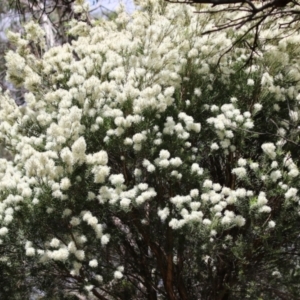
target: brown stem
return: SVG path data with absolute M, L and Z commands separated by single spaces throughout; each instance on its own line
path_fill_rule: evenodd
M 93 295 L 97 297 L 98 299 L 103 300 L 108 300 L 108 299 L 99 293 L 95 287 L 92 291 Z
M 185 238 L 183 235 L 179 240 L 178 250 L 177 255 L 177 269 L 176 267 L 177 275 L 177 284 L 178 290 L 180 297 L 181 300 L 188 300 L 188 297 L 186 289 L 182 275 L 183 265 L 183 255 L 185 242 Z
M 173 289 L 173 260 L 172 249 L 172 242 L 173 238 L 171 228 L 168 227 L 167 232 L 167 242 L 168 248 L 167 254 L 160 248 L 158 244 L 152 241 L 151 240 L 149 235 L 143 227 L 139 222 L 137 218 L 133 217 L 133 221 L 139 232 L 143 236 L 144 240 L 156 257 L 157 263 L 158 268 L 162 276 L 163 281 L 166 291 L 167 295 L 167 299 L 172 300 L 177 300 L 176 296 Z

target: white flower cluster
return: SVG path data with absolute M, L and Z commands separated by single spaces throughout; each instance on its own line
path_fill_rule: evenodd
M 272 159 L 275 159 L 276 155 L 276 146 L 272 143 L 264 143 L 261 147 L 264 152 Z
M 211 112 L 217 112 L 221 110 L 222 113 L 217 115 L 216 117 L 211 117 L 206 120 L 208 124 L 212 125 L 213 129 L 216 133 L 220 141 L 220 145 L 224 150 L 226 154 L 229 151 L 235 151 L 236 147 L 232 141 L 235 136 L 235 131 L 252 129 L 254 126 L 253 120 L 251 118 L 251 113 L 248 111 L 241 113 L 240 109 L 236 108 L 236 104 L 232 103 L 227 104 L 223 104 L 222 106 L 212 105 L 210 107 Z M 211 144 L 211 150 L 219 150 L 219 145 L 215 142 Z M 255 104 L 256 106 L 259 104 Z
M 194 189 L 190 191 L 190 195 L 184 196 L 176 196 L 171 198 L 170 202 L 174 204 L 180 214 L 181 218 L 182 219 L 172 218 L 168 225 L 174 229 L 178 229 L 191 222 L 202 223 L 206 226 L 211 226 L 217 222 L 224 226 L 237 226 L 241 227 L 245 225 L 246 219 L 242 216 L 230 210 L 226 209 L 227 206 L 235 204 L 236 205 L 240 205 L 245 201 L 244 199 L 252 197 L 254 195 L 253 191 L 241 188 L 233 190 L 227 187 L 222 187 L 219 183 L 214 183 L 210 180 L 206 179 L 203 183 L 203 188 L 207 191 L 199 195 L 199 189 Z M 158 210 L 158 215 L 163 222 L 170 214 L 170 211 L 166 206 L 166 208 Z M 205 213 L 207 207 L 209 207 L 209 214 Z M 203 207 L 202 211 L 198 210 Z M 200 197 L 201 202 L 198 201 Z
M 18 107 L 8 93 L 0 95 L 0 139 L 14 155 L 13 160 L 0 159 L 0 236 L 3 241 L 12 234 L 19 209 L 25 211 L 31 221 L 21 220 L 24 231 L 25 246 L 26 255 L 41 262 L 52 260 L 65 262 L 71 276 L 79 275 L 82 267 L 96 271 L 101 262 L 103 253 L 95 250 L 101 243 L 103 251 L 115 240 L 109 233 L 119 230 L 131 239 L 130 226 L 137 224 L 128 224 L 128 217 L 140 212 L 142 226 L 158 221 L 176 230 L 193 225 L 212 242 L 219 231 L 237 226 L 249 231 L 257 223 L 255 218 L 249 222 L 245 217 L 253 212 L 258 218 L 264 218 L 277 207 L 271 202 L 272 192 L 278 192 L 278 199 L 298 208 L 299 158 L 294 155 L 293 147 L 299 142 L 296 126 L 300 102 L 300 73 L 296 63 L 290 64 L 289 54 L 279 55 L 278 62 L 275 53 L 288 51 L 288 44 L 299 43 L 286 36 L 275 48 L 270 47 L 267 58 L 263 53 L 256 58 L 256 64 L 244 70 L 236 71 L 248 50 L 235 47 L 236 54 L 226 53 L 219 62 L 219 54 L 232 45 L 232 34 L 216 32 L 203 36 L 202 31 L 212 29 L 214 22 L 192 12 L 194 8 L 168 5 L 162 9 L 158 2 L 154 4 L 136 12 L 130 17 L 123 12 L 114 20 L 104 20 L 100 22 L 73 22 L 69 33 L 74 36 L 73 43 L 51 48 L 48 52 L 41 42 L 41 58 L 27 50 L 29 41 L 41 41 L 44 35 L 37 25 L 30 23 L 25 28 L 25 40 L 18 34 L 11 34 L 10 38 L 16 46 L 16 52 L 9 51 L 6 56 L 8 73 L 7 78 L 18 87 L 25 87 L 26 106 Z M 123 267 L 116 268 L 118 261 L 117 256 L 110 267 L 115 282 L 126 275 Z M 32 241 L 36 218 L 46 229 L 44 235 Z M 83 0 L 78 0 L 73 9 L 78 13 L 86 13 L 87 7 Z M 266 218 L 267 233 L 279 222 L 274 216 L 274 221 Z M 265 120 L 264 112 L 268 113 L 268 119 L 278 123 L 275 130 Z M 95 279 L 101 284 L 107 277 L 95 273 Z M 272 68 L 265 67 L 273 55 L 276 62 Z M 56 234 L 58 223 L 64 228 L 64 234 Z M 219 63 L 220 73 L 216 75 L 213 67 Z M 91 291 L 94 287 L 87 282 L 86 290 Z M 224 249 L 229 245 L 228 238 L 222 244 Z M 289 80 L 285 84 L 284 71 Z M 285 99 L 290 100 L 292 111 Z M 32 236 L 27 237 L 26 229 Z
M 189 116 L 186 113 L 182 112 L 178 114 L 178 119 L 183 122 L 181 123 L 182 122 L 175 123 L 173 117 L 167 117 L 167 119 L 164 125 L 163 134 L 167 135 L 171 135 L 171 136 L 175 134 L 179 139 L 186 140 L 190 137 L 190 131 L 195 131 L 193 132 L 199 133 L 201 129 L 201 127 L 200 123 L 195 123 L 193 117 Z

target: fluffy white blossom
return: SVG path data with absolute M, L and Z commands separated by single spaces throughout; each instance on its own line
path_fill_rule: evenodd
M 276 151 L 276 146 L 272 143 L 266 143 L 261 146 L 262 150 L 272 159 L 275 159 L 276 155 L 275 149 Z
M 162 221 L 166 221 L 164 220 L 169 216 L 170 210 L 169 212 L 169 208 L 165 207 L 165 208 L 161 210 L 159 208 L 158 213 L 158 215 Z
M 62 179 L 60 183 L 60 188 L 63 190 L 68 190 L 70 188 L 71 184 L 70 179 L 66 177 Z
M 282 177 L 281 171 L 279 170 L 275 170 L 277 171 L 272 171 L 270 175 L 271 180 L 275 182 Z
M 131 200 L 127 198 L 122 198 L 120 202 L 120 206 L 124 209 L 127 210 L 129 207 L 131 203 Z
M 241 168 L 242 167 L 246 166 L 247 162 L 245 159 L 241 158 L 238 160 L 238 164 Z
M 254 80 L 249 78 L 247 81 L 247 85 L 249 86 L 253 86 L 254 84 Z
M 54 248 L 58 248 L 60 244 L 60 242 L 57 238 L 53 238 L 50 243 L 50 246 Z
M 89 261 L 89 265 L 90 267 L 95 268 L 98 266 L 98 263 L 96 259 L 92 259 L 94 260 Z
M 218 150 L 219 148 L 218 144 L 216 143 L 212 143 L 210 147 L 211 147 L 211 150 Z
M 69 254 L 69 253 L 68 249 L 64 248 L 60 248 L 59 250 L 49 251 L 47 253 L 49 258 L 55 260 L 60 261 L 64 261 L 68 258 Z
M 170 155 L 169 151 L 167 150 L 161 150 L 159 154 L 159 156 L 162 160 L 165 159 L 169 159 Z
M 35 249 L 33 247 L 29 247 L 27 248 L 26 249 L 26 256 L 34 256 L 36 253 Z
M 81 137 L 77 139 L 72 146 L 72 151 L 73 159 L 80 164 L 82 164 L 85 160 L 86 143 L 84 137 Z
M 299 189 L 294 188 L 290 188 L 285 194 L 285 198 L 288 199 L 292 198 L 292 199 L 296 197 L 298 190 Z
M 103 246 L 107 244 L 109 242 L 110 238 L 110 237 L 107 233 L 105 236 L 104 234 L 101 238 L 101 243 Z
M 8 232 L 8 228 L 7 227 L 4 227 L 0 228 L 0 236 L 3 236 L 7 234 Z
M 212 181 L 207 179 L 206 179 L 203 184 L 203 187 L 206 188 L 211 188 L 213 185 Z
M 268 222 L 268 227 L 270 228 L 274 228 L 276 225 L 276 223 L 272 220 Z
M 243 167 L 240 167 L 232 169 L 232 173 L 237 175 L 237 177 L 241 179 L 245 177 L 247 174 L 247 172 L 245 168 Z
M 121 279 L 123 276 L 122 272 L 118 271 L 115 271 L 114 274 L 114 278 L 117 279 Z
M 110 176 L 109 179 L 112 184 L 116 186 L 119 185 L 120 185 L 125 182 L 125 180 L 123 174 L 114 174 Z

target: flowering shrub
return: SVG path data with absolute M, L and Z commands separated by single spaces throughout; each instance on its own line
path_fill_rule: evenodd
M 26 88 L 26 106 L 18 107 L 8 94 L 1 94 L 0 139 L 14 156 L 13 161 L 0 159 L 0 211 L 1 265 L 7 274 L 21 268 L 32 271 L 26 282 L 29 289 L 37 288 L 46 295 L 62 292 L 66 295 L 87 295 L 88 299 L 227 299 L 259 298 L 280 299 L 280 295 L 298 295 L 299 285 L 298 245 L 299 241 L 299 181 L 298 108 L 300 100 L 298 34 L 272 41 L 272 24 L 263 29 L 264 42 L 249 66 L 243 68 L 251 50 L 238 43 L 231 52 L 226 52 L 239 33 L 230 30 L 201 37 L 201 32 L 213 26 L 216 19 L 228 17 L 224 15 L 209 16 L 194 14 L 192 8 L 150 2 L 140 3 L 141 10 L 129 17 L 122 9 L 114 21 L 73 22 L 70 31 L 73 42 L 46 50 L 43 31 L 33 23 L 26 24 L 24 36 L 11 33 L 10 38 L 17 48 L 7 53 L 7 77 L 14 85 Z

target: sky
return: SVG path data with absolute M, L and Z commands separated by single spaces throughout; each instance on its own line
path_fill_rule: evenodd
M 131 13 L 135 8 L 133 1 L 134 0 L 122 0 L 124 1 L 116 0 L 85 0 L 90 4 L 91 14 L 92 16 L 96 17 L 101 16 L 102 10 L 105 14 L 105 10 L 109 12 L 109 11 L 113 11 L 123 2 L 125 5 L 127 11 Z

